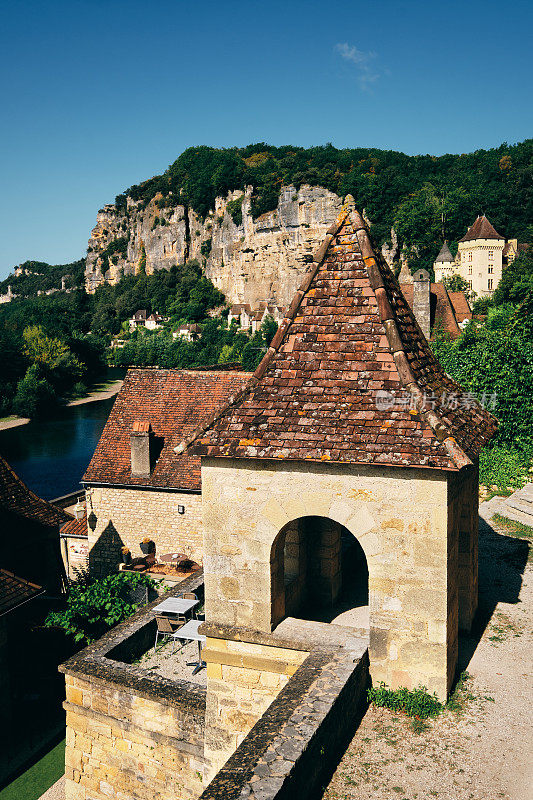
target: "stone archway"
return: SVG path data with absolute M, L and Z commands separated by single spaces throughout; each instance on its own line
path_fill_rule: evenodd
M 288 616 L 331 622 L 342 614 L 341 624 L 351 625 L 353 621 L 346 613 L 353 607 L 368 607 L 368 566 L 364 552 L 360 544 L 347 528 L 331 518 L 319 516 L 306 516 L 295 519 L 283 526 L 275 538 L 271 548 L 270 565 L 271 589 L 271 624 L 273 628 L 283 619 Z M 368 613 L 365 613 L 366 622 L 362 626 L 368 629 Z M 361 614 L 357 626 L 361 628 Z

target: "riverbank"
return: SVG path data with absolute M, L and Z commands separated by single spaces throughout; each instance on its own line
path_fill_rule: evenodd
M 77 406 L 89 403 L 108 399 L 114 396 L 119 392 L 123 382 L 122 380 L 115 380 L 101 385 L 101 387 L 94 390 L 84 397 L 68 402 L 65 406 Z M 30 418 L 24 418 L 13 415 L 8 416 L 0 419 L 0 431 L 18 427 L 26 424 L 30 422 Z

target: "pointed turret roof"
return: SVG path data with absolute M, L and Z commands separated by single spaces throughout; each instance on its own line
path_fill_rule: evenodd
M 498 233 L 484 214 L 477 217 L 476 221 L 469 228 L 464 236 L 458 241 L 463 242 L 479 239 L 494 239 L 505 240 L 505 238 Z
M 330 229 L 266 354 L 246 387 L 176 449 L 210 457 L 258 458 L 426 467 L 453 471 L 471 463 L 496 430 L 496 420 L 444 373 L 421 331 L 388 265 L 374 253 L 363 218 L 350 207 L 354 200 L 347 198 L 348 203 Z
M 443 262 L 453 262 L 454 260 L 450 250 L 446 241 L 443 244 L 441 249 L 434 263 Z

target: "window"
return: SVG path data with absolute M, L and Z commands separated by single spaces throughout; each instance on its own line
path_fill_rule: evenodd
M 492 290 L 493 286 L 493 281 L 492 279 L 488 279 L 488 290 Z
M 472 273 L 472 266 L 470 265 L 469 267 L 468 274 L 471 275 Z
M 468 282 L 469 289 L 472 289 L 472 281 L 471 280 L 469 281 Z
M 493 266 L 489 266 L 488 269 L 488 274 L 493 274 Z
M 472 252 L 470 252 L 469 255 L 469 260 L 471 263 L 472 259 Z
M 494 256 L 494 252 L 493 250 L 489 250 L 488 255 L 489 260 L 493 260 Z

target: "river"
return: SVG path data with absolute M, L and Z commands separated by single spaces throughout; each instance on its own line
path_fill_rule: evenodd
M 63 408 L 57 418 L 31 422 L 25 425 L 0 431 L 0 452 L 29 488 L 45 499 L 51 499 L 67 494 L 80 488 L 80 481 L 95 449 L 115 398 Z

